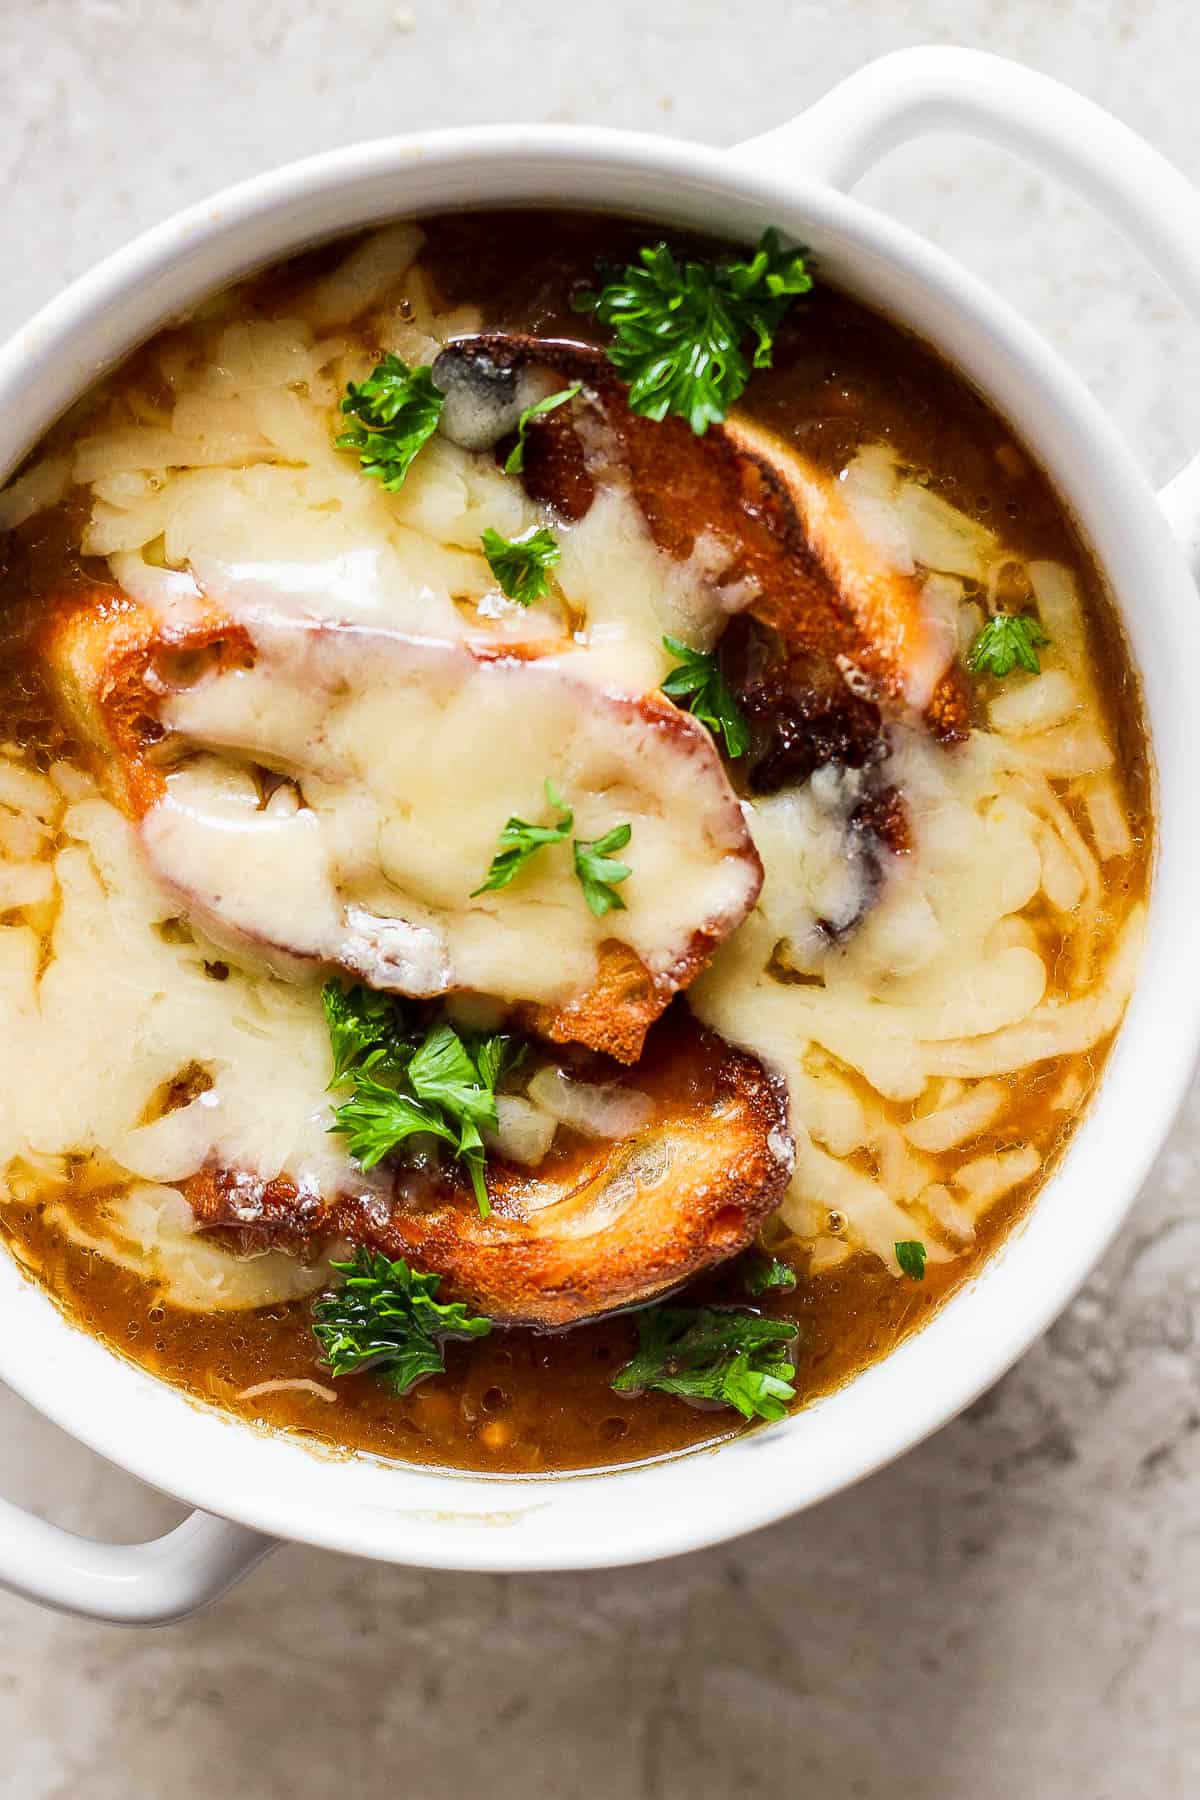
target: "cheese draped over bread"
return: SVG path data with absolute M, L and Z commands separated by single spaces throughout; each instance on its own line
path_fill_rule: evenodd
M 659 695 L 620 695 L 596 679 L 587 653 L 488 655 L 471 646 L 263 610 L 206 618 L 200 640 L 160 633 L 153 618 L 100 588 L 91 599 L 71 599 L 44 634 L 49 664 L 80 732 L 92 740 L 103 779 L 136 815 L 149 864 L 189 918 L 218 941 L 285 971 L 330 964 L 378 989 L 426 999 L 465 989 L 503 1002 L 581 1008 L 599 987 L 617 946 L 657 997 L 621 1054 L 632 1061 L 649 1021 L 746 914 L 761 885 L 761 867 L 709 733 Z M 558 841 L 542 842 L 517 881 L 492 889 L 487 874 L 503 830 L 549 819 Z M 616 830 L 630 843 L 628 864 L 604 864 L 624 890 L 604 909 L 580 877 L 581 858 Z

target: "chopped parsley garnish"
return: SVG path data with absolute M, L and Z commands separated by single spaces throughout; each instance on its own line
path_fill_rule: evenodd
M 369 1171 L 409 1137 L 420 1134 L 432 1136 L 451 1145 L 456 1143 L 455 1133 L 446 1125 L 436 1110 L 423 1108 L 412 1095 L 374 1079 L 361 1071 L 355 1071 L 353 1077 L 353 1097 L 336 1108 L 333 1130 L 345 1136 L 350 1153 Z
M 465 1039 L 447 1023 L 411 1029 L 397 1001 L 359 986 L 343 992 L 336 982 L 329 982 L 323 996 L 334 1061 L 333 1086 L 349 1084 L 352 1095 L 336 1108 L 331 1130 L 346 1137 L 348 1150 L 368 1170 L 416 1135 L 447 1143 L 469 1174 L 481 1217 L 491 1212 L 484 1179 L 483 1127 L 497 1128 L 496 1084 L 514 1059 L 515 1045 L 507 1035 Z
M 356 426 L 335 437 L 336 448 L 356 450 L 364 472 L 380 481 L 389 492 L 400 488 L 416 455 L 436 430 L 445 397 L 434 384 L 430 365 L 412 369 L 399 357 L 389 352 L 362 383 L 349 383 L 340 405 L 341 412 L 359 421 Z
M 518 421 L 516 441 L 504 464 L 505 474 L 523 474 L 527 434 L 531 423 L 539 417 L 549 413 L 572 400 L 581 390 L 581 383 L 574 383 L 568 388 L 554 393 L 526 407 L 521 413 Z
M 471 897 L 507 887 L 540 849 L 565 841 L 574 824 L 573 812 L 556 786 L 547 779 L 545 786 L 546 799 L 559 815 L 556 825 L 534 825 L 518 817 L 510 817 L 499 837 L 499 847 L 481 886 L 472 892 Z M 625 903 L 615 887 L 633 873 L 630 866 L 612 858 L 611 853 L 624 848 L 631 841 L 632 825 L 622 822 L 595 840 L 573 840 L 574 869 L 590 911 L 599 919 L 614 910 L 625 910 Z
M 1041 673 L 1041 667 L 1037 649 L 1048 645 L 1051 641 L 1038 619 L 1032 614 L 998 613 L 988 620 L 969 650 L 966 661 L 968 669 L 974 673 L 987 673 L 1002 679 L 1018 666 L 1032 674 Z
M 487 1335 L 493 1329 L 489 1318 L 469 1315 L 463 1303 L 440 1304 L 435 1298 L 441 1278 L 411 1269 L 403 1260 L 392 1261 L 382 1254 L 359 1246 L 350 1262 L 333 1262 L 332 1269 L 346 1278 L 341 1285 L 322 1294 L 313 1307 L 313 1328 L 333 1377 L 372 1369 L 396 1395 L 405 1395 L 422 1377 L 444 1372 L 444 1341 L 448 1338 L 473 1338 Z
M 625 902 L 616 891 L 616 884 L 625 881 L 633 871 L 629 865 L 611 859 L 610 853 L 622 849 L 631 841 L 632 825 L 623 822 L 595 840 L 589 841 L 575 839 L 573 847 L 575 872 L 582 886 L 586 902 L 593 915 L 599 918 L 614 910 L 625 910 Z
M 798 1327 L 791 1322 L 768 1319 L 751 1312 L 705 1307 L 685 1308 L 659 1304 L 637 1313 L 638 1350 L 611 1384 L 617 1392 L 638 1393 L 651 1389 L 693 1399 L 713 1401 L 735 1408 L 746 1418 L 780 1419 L 795 1398 L 794 1363 L 783 1347 L 798 1338 Z
M 920 1240 L 905 1240 L 895 1242 L 894 1249 L 896 1258 L 902 1272 L 915 1281 L 924 1280 L 927 1254 L 926 1246 Z
M 504 594 L 526 608 L 549 592 L 549 570 L 561 559 L 561 549 L 552 532 L 546 527 L 532 528 L 515 539 L 508 539 L 491 527 L 483 531 L 481 541 L 486 559 Z
M 558 824 L 551 826 L 533 825 L 516 816 L 510 817 L 499 836 L 499 850 L 493 858 L 484 883 L 470 894 L 472 898 L 489 891 L 499 890 L 509 885 L 537 851 L 546 846 L 562 842 L 573 828 L 574 816 L 555 784 L 547 779 L 544 786 L 547 802 L 559 815 Z
M 747 1292 L 755 1297 L 772 1290 L 789 1291 L 797 1286 L 797 1278 L 795 1272 L 787 1263 L 776 1257 L 753 1253 L 746 1261 L 743 1271 L 743 1284 Z
M 773 338 L 795 297 L 809 291 L 813 283 L 802 252 L 782 249 L 777 232 L 767 229 L 750 258 L 723 257 L 714 262 L 677 261 L 664 243 L 641 249 L 638 263 L 624 267 L 596 293 L 578 297 L 577 308 L 591 311 L 616 334 L 608 355 L 628 387 L 631 410 L 657 421 L 672 413 L 686 419 L 697 435 L 721 420 L 743 391 L 754 368 L 770 367 Z M 754 345 L 749 361 L 743 347 L 752 339 Z
M 348 1079 L 353 1069 L 367 1071 L 390 1059 L 404 1066 L 411 1052 L 400 1004 L 390 996 L 358 984 L 347 990 L 331 980 L 322 989 L 322 998 L 333 1058 L 332 1087 Z
M 678 666 L 672 670 L 662 684 L 662 693 L 683 703 L 687 709 L 719 739 L 723 739 L 727 754 L 732 760 L 741 757 L 749 749 L 750 735 L 745 719 L 723 674 L 716 654 L 692 649 L 679 640 L 665 635 L 661 641 L 668 653 L 679 659 Z

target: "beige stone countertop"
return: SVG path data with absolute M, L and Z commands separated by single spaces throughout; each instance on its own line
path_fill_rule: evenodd
M 849 1494 L 736 1544 L 637 1571 L 515 1578 L 423 1573 L 286 1548 L 209 1613 L 174 1629 L 124 1633 L 49 1615 L 0 1594 L 0 1800 L 308 1800 L 334 1795 L 361 1800 L 732 1800 L 1192 1800 L 1200 1785 L 1200 1095 L 1196 1091 L 1119 1242 L 1067 1315 L 998 1387 L 938 1437 Z M 290 157 L 394 129 L 504 119 L 599 122 L 729 142 L 780 121 L 873 54 L 925 40 L 1004 52 L 1074 82 L 1200 178 L 1200 21 L 1187 0 L 768 0 L 747 8 L 716 0 L 508 0 L 6 0 L 0 0 L 0 330 L 7 330 L 103 253 L 185 202 Z M 999 152 L 932 139 L 891 156 L 860 190 L 995 281 L 1081 371 L 1161 480 L 1200 442 L 1200 332 L 1093 214 Z M 80 1531 L 133 1539 L 180 1515 L 0 1392 L 1 1491 Z

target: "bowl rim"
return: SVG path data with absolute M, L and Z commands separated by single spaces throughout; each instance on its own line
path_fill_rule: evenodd
M 1144 475 L 1086 386 L 1004 301 L 940 250 L 888 218 L 818 182 L 741 166 L 730 153 L 648 135 L 575 127 L 492 126 L 377 140 L 304 160 L 235 186 L 144 234 L 59 295 L 0 349 L 0 470 L 13 467 L 75 396 L 187 303 L 308 243 L 386 219 L 459 207 L 558 205 L 637 215 L 746 239 L 770 222 L 813 245 L 833 278 L 929 340 L 994 403 L 1047 469 L 1106 574 L 1142 680 L 1150 742 L 1157 762 L 1157 854 L 1142 971 L 1098 1094 L 1023 1226 L 929 1324 L 850 1384 L 778 1425 L 653 1465 L 549 1479 L 470 1475 L 312 1453 L 306 1445 L 203 1408 L 74 1327 L 6 1254 L 0 1261 L 0 1377 L 51 1420 L 106 1458 L 175 1498 L 280 1537 L 414 1565 L 472 1570 L 595 1568 L 645 1561 L 723 1541 L 802 1509 L 868 1475 L 945 1424 L 1006 1371 L 1068 1303 L 1120 1227 L 1176 1114 L 1200 1043 L 1200 935 L 1189 928 L 1200 893 L 1200 791 L 1188 779 L 1200 758 L 1200 710 L 1188 704 L 1185 670 L 1200 666 L 1200 615 L 1191 578 Z M 1117 1127 L 1120 1112 L 1137 1112 L 1137 1130 Z

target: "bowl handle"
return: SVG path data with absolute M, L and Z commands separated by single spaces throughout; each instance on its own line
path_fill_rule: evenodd
M 1093 204 L 1141 252 L 1186 306 L 1200 317 L 1200 192 L 1162 155 L 1112 115 L 1058 81 L 1009 60 L 964 48 L 922 47 L 888 54 L 850 76 L 795 120 L 735 147 L 731 154 L 747 164 L 776 174 L 798 169 L 841 189 L 849 189 L 875 161 L 910 137 L 948 129 L 994 141 L 1063 180 Z M 1160 495 L 1169 522 L 1186 555 L 1194 576 L 1200 580 L 1200 460 L 1198 456 L 1182 469 Z
M 28 1599 L 84 1618 L 129 1625 L 166 1624 L 186 1617 L 228 1590 L 276 1546 L 274 1540 L 246 1527 L 197 1511 L 161 1538 L 138 1544 L 105 1544 L 62 1529 L 0 1499 L 0 1585 Z

